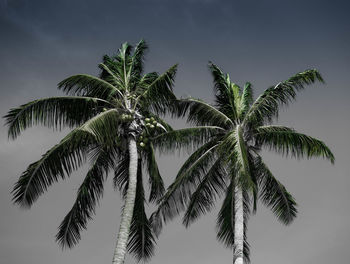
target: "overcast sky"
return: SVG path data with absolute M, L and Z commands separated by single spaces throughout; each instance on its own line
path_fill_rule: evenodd
M 67 0 L 0 0 L 0 76 L 1 80 L 0 113 L 2 117 L 11 108 L 37 98 L 61 94 L 55 87 L 63 78 L 79 73 L 96 74 L 98 65 L 103 54 L 114 54 L 124 41 L 135 43 L 144 37 L 150 47 L 146 62 L 146 71 L 162 71 L 179 62 L 179 70 L 176 78 L 175 93 L 179 96 L 189 95 L 212 101 L 212 82 L 207 66 L 209 60 L 216 62 L 238 85 L 248 81 L 253 83 L 256 96 L 268 87 L 306 68 L 318 68 L 327 83 L 310 86 L 298 96 L 298 100 L 282 113 L 278 122 L 323 140 L 337 156 L 335 165 L 320 159 L 304 160 L 286 159 L 267 152 L 263 154 L 272 171 L 296 198 L 299 205 L 298 219 L 287 228 L 276 220 L 272 213 L 260 205 L 256 215 L 252 216 L 248 224 L 252 263 L 267 264 L 348 263 L 350 258 L 350 209 L 350 174 L 349 106 L 350 92 L 350 22 L 348 1 L 298 0 L 288 1 L 274 0 L 229 0 L 154 0 L 130 1 L 104 0 L 99 1 Z M 76 191 L 87 168 L 73 174 L 69 180 L 55 184 L 30 210 L 23 210 L 12 204 L 10 192 L 16 180 L 31 162 L 35 161 L 51 146 L 58 142 L 67 131 L 58 133 L 42 127 L 30 129 L 15 141 L 8 141 L 6 127 L 1 119 L 0 137 L 0 263 L 22 264 L 111 263 L 119 222 L 121 204 L 120 194 L 113 191 L 110 180 L 96 216 L 82 235 L 82 240 L 74 249 L 62 251 L 54 240 L 57 228 L 74 201 Z M 232 252 L 216 241 L 215 226 L 216 210 L 185 229 L 179 218 L 166 226 L 159 240 L 156 255 L 149 263 L 232 263 Z M 185 156 L 159 157 L 161 171 L 167 184 L 171 182 Z M 126 263 L 136 263 L 129 256 Z

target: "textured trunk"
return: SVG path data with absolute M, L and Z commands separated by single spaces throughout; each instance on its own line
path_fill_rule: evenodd
M 125 257 L 129 235 L 135 201 L 136 194 L 137 178 L 137 167 L 138 159 L 137 146 L 134 137 L 130 135 L 129 140 L 129 154 L 130 158 L 129 165 L 129 180 L 127 192 L 125 202 L 124 208 L 122 214 L 119 232 L 118 235 L 117 242 L 112 263 L 115 264 L 123 264 Z
M 243 194 L 241 188 L 236 184 L 234 193 L 235 197 L 234 202 L 235 200 L 234 209 L 235 220 L 234 223 L 234 254 L 233 263 L 236 264 L 242 264 L 244 263 L 243 258 L 244 236 L 244 220 L 243 199 Z

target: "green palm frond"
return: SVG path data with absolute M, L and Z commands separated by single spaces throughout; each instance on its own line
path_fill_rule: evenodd
M 280 83 L 275 86 L 269 88 L 260 96 L 256 99 L 252 106 L 247 113 L 245 117 L 244 123 L 246 124 L 251 123 L 249 124 L 263 125 L 265 121 L 271 122 L 274 117 L 278 117 L 279 106 L 288 104 L 290 101 L 294 100 L 296 96 L 296 92 L 302 89 L 307 85 L 309 85 L 317 81 L 324 82 L 320 74 L 317 70 L 313 69 L 302 72 L 295 75 L 286 81 Z
M 241 89 L 236 83 L 231 82 L 229 74 L 224 74 L 218 66 L 210 62 L 209 64 L 209 68 L 212 74 L 214 82 L 214 89 L 216 105 L 220 111 L 228 116 L 233 120 L 238 120 L 239 116 L 240 109 Z
M 135 203 L 131 225 L 130 229 L 130 233 L 128 242 L 128 246 L 127 246 L 129 253 L 134 254 L 137 259 L 145 261 L 149 260 L 154 254 L 155 240 L 150 221 L 147 217 L 144 206 L 145 202 L 145 198 L 142 180 L 142 176 L 141 159 L 139 159 L 138 163 L 137 181 L 137 185 Z
M 158 236 L 162 228 L 163 224 L 177 216 L 185 207 L 191 195 L 207 172 L 207 168 L 210 168 L 210 164 L 214 164 L 216 160 L 216 150 L 218 143 L 212 141 L 204 145 L 191 155 L 181 168 L 178 173 L 175 180 L 168 188 L 166 193 L 160 201 L 158 209 L 152 214 L 152 224 L 155 232 Z
M 63 179 L 80 166 L 85 161 L 87 153 L 96 142 L 93 136 L 89 133 L 78 128 L 69 133 L 60 143 L 56 145 L 44 154 L 41 159 L 29 165 L 26 171 L 22 173 L 22 174 L 12 190 L 14 202 L 25 207 L 30 207 L 37 199 L 40 195 L 44 193 L 51 184 L 58 181 L 61 177 Z
M 234 245 L 234 231 L 235 217 L 233 208 L 234 208 L 235 201 L 233 193 L 234 193 L 234 186 L 232 180 L 231 183 L 228 187 L 226 191 L 226 195 L 225 197 L 217 218 L 217 222 L 216 226 L 217 232 L 217 239 L 225 245 L 231 249 Z M 250 247 L 248 241 L 247 243 L 247 238 L 246 234 L 247 230 L 247 222 L 249 215 L 249 202 L 247 199 L 247 195 L 244 195 L 245 198 L 244 203 L 244 235 L 243 254 L 245 263 L 250 263 Z
M 190 151 L 201 145 L 206 142 L 212 140 L 214 136 L 224 131 L 222 128 L 213 126 L 196 126 L 198 127 L 187 128 L 176 130 L 174 130 L 158 135 L 151 139 L 154 146 L 162 152 L 173 152 L 174 149 L 185 149 Z
M 108 66 L 105 64 L 100 62 L 99 67 L 102 70 L 100 74 L 100 78 L 106 81 L 116 87 L 123 87 L 123 80 L 120 78 L 121 77 L 111 70 L 115 67 Z M 112 64 L 113 66 L 113 62 L 108 63 L 111 65 Z M 111 98 L 113 94 L 111 94 Z M 116 92 L 118 93 L 117 90 Z M 112 68 L 109 68 L 110 67 Z
M 161 75 L 145 88 L 145 90 L 138 96 L 137 101 L 138 103 L 141 99 L 143 107 L 150 109 L 153 113 L 158 114 L 165 114 L 170 106 L 175 103 L 176 98 L 172 90 L 174 83 L 175 76 L 177 71 L 177 63 L 175 65 L 168 69 L 165 73 Z
M 240 106 L 240 113 L 239 115 L 242 120 L 248 111 L 250 107 L 253 102 L 253 93 L 252 84 L 248 82 L 244 84 L 244 86 L 241 97 Z
M 235 133 L 235 136 L 237 143 L 234 148 L 233 159 L 232 165 L 235 167 L 234 170 L 238 174 L 239 178 L 239 184 L 241 184 L 243 189 L 246 190 L 251 190 L 251 191 L 255 196 L 257 192 L 257 187 L 253 179 L 251 172 L 249 160 L 250 160 L 248 151 L 246 143 L 244 140 L 243 135 L 243 130 L 241 126 L 237 126 Z
M 155 157 L 154 149 L 152 143 L 150 143 L 147 149 L 147 166 L 149 177 L 149 183 L 151 187 L 151 189 L 149 199 L 150 202 L 153 202 L 161 198 L 164 193 L 165 190 L 163 181 L 159 171 L 157 163 Z
M 224 128 L 230 127 L 235 125 L 230 118 L 220 111 L 213 106 L 205 102 L 198 99 L 191 98 L 187 99 L 183 99 L 177 101 L 176 107 L 177 117 L 184 117 L 187 113 L 187 120 L 189 123 L 201 126 L 209 125 L 210 126 L 218 126 Z
M 305 156 L 308 158 L 315 157 L 321 157 L 329 159 L 333 164 L 335 160 L 334 156 L 328 147 L 321 141 L 312 137 L 299 133 L 292 129 L 287 127 L 281 126 L 262 126 L 257 128 L 256 141 L 258 145 L 266 146 L 273 150 L 284 155 L 290 155 L 293 157 L 301 158 Z
M 77 244 L 81 237 L 80 232 L 86 228 L 88 220 L 90 220 L 95 213 L 95 209 L 96 205 L 103 194 L 104 175 L 107 176 L 109 169 L 113 168 L 114 159 L 113 158 L 114 154 L 111 150 L 98 148 L 99 150 L 97 156 L 80 187 L 79 187 L 76 200 L 71 209 L 62 222 L 59 227 L 59 230 L 56 236 L 56 241 L 63 247 L 61 248 L 67 247 L 71 248 Z
M 114 187 L 119 189 L 121 192 L 123 197 L 125 197 L 128 186 L 129 174 L 129 163 L 130 157 L 129 159 L 129 154 L 127 151 L 121 153 L 117 164 L 115 169 L 113 181 L 114 185 Z
M 134 78 L 135 78 L 139 79 L 141 74 L 142 74 L 144 67 L 143 62 L 144 64 L 144 56 L 145 52 L 148 48 L 148 46 L 144 40 L 142 40 L 136 45 L 132 58 L 131 65 L 129 69 L 128 76 L 130 76 L 132 82 Z
M 4 117 L 9 128 L 8 131 L 8 136 L 15 140 L 20 134 L 25 129 L 38 124 L 59 129 L 66 126 L 70 127 L 74 127 L 81 124 L 89 119 L 99 112 L 104 107 L 109 107 L 109 102 L 97 98 L 85 97 L 75 97 L 55 97 L 39 99 L 20 106 L 20 107 L 11 109 Z
M 274 213 L 279 220 L 286 225 L 291 223 L 297 214 L 296 203 L 293 197 L 280 182 L 276 179 L 268 168 L 263 162 L 260 156 L 257 156 L 255 163 L 255 169 L 258 175 L 259 186 L 260 192 L 260 198 L 265 205 L 271 208 Z
M 108 144 L 112 145 L 116 140 L 120 134 L 119 128 L 121 124 L 127 122 L 122 119 L 120 114 L 117 110 L 113 108 L 100 113 L 89 120 L 82 125 L 81 129 L 90 133 L 95 136 L 96 140 L 104 144 Z
M 97 77 L 85 74 L 79 74 L 67 78 L 62 81 L 58 84 L 58 88 L 63 90 L 66 94 L 71 95 L 83 96 L 92 97 L 97 97 L 103 99 L 108 100 L 114 97 L 123 98 L 123 94 L 119 86 L 118 88 L 106 81 Z
M 222 193 L 225 189 L 227 187 L 225 178 L 226 172 L 223 162 L 219 157 L 217 160 L 209 170 L 198 186 L 195 192 L 192 194 L 183 219 L 183 224 L 187 227 L 199 217 L 203 214 L 209 211 L 212 207 L 217 197 L 220 197 Z

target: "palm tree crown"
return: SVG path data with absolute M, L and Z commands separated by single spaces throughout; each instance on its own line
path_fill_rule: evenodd
M 243 263 L 243 258 L 249 262 L 249 247 L 246 241 L 246 224 L 249 213 L 256 211 L 256 203 L 258 198 L 273 211 L 277 218 L 284 224 L 289 224 L 296 216 L 297 211 L 295 199 L 273 175 L 260 156 L 261 149 L 265 147 L 284 155 L 289 155 L 299 158 L 324 157 L 334 163 L 334 156 L 326 145 L 318 139 L 296 132 L 294 129 L 270 124 L 278 116 L 279 106 L 287 104 L 296 98 L 296 92 L 317 81 L 323 82 L 322 78 L 316 70 L 307 70 L 297 74 L 287 80 L 269 88 L 254 101 L 252 85 L 246 82 L 242 88 L 231 81 L 229 75 L 224 73 L 214 64 L 210 62 L 209 67 L 214 80 L 215 105 L 212 105 L 200 100 L 191 98 L 180 100 L 177 109 L 177 114 L 180 118 L 188 114 L 188 122 L 196 125 L 196 127 L 173 131 L 157 136 L 155 146 L 163 150 L 175 147 L 182 147 L 197 148 L 182 166 L 174 182 L 170 185 L 157 210 L 152 216 L 152 221 L 155 231 L 159 233 L 163 224 L 184 210 L 183 222 L 186 227 L 213 207 L 217 198 L 225 194 L 224 200 L 217 219 L 217 238 L 228 246 L 234 248 L 234 259 L 241 257 L 242 261 L 234 263 Z M 239 251 L 240 237 L 236 232 L 241 232 L 241 248 Z M 242 209 L 242 216 L 236 213 Z M 242 228 L 236 222 L 240 221 Z M 243 201 L 240 205 L 237 201 Z
M 145 193 L 143 185 L 143 171 L 147 171 L 149 177 L 150 193 L 148 200 L 152 203 L 163 195 L 164 187 L 155 158 L 153 145 L 148 138 L 173 129 L 158 116 L 164 114 L 167 108 L 175 98 L 172 89 L 177 66 L 173 66 L 161 75 L 155 72 L 143 74 L 144 53 L 148 49 L 146 44 L 142 39 L 135 48 L 127 43 L 123 44 L 116 55 L 112 57 L 105 55 L 99 66 L 101 71 L 98 77 L 85 74 L 74 75 L 60 82 L 57 86 L 68 96 L 46 98 L 33 101 L 10 110 L 5 117 L 9 128 L 9 137 L 15 139 L 25 129 L 33 125 L 40 124 L 57 129 L 68 127 L 74 129 L 56 145 L 44 154 L 41 159 L 31 164 L 20 177 L 13 190 L 13 202 L 28 208 L 55 182 L 68 176 L 88 159 L 92 160 L 90 168 L 78 191 L 76 200 L 61 224 L 56 238 L 61 247 L 72 247 L 81 239 L 80 231 L 86 228 L 87 222 L 94 215 L 97 202 L 102 196 L 105 179 L 110 171 L 114 172 L 114 184 L 122 190 L 125 200 L 129 190 L 131 170 L 135 170 L 134 184 L 136 189 L 136 194 L 131 194 L 129 201 L 131 206 L 130 220 L 126 221 L 126 239 L 128 243 L 128 250 L 139 259 L 147 259 L 152 256 L 154 248 L 154 237 L 145 210 Z M 131 154 L 135 160 L 136 166 L 131 166 Z M 137 146 L 137 153 L 132 153 L 130 149 Z M 126 203 L 123 214 L 127 214 Z

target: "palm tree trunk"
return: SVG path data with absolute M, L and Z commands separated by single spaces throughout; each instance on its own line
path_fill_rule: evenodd
M 129 165 L 129 179 L 127 192 L 123 211 L 116 246 L 112 263 L 115 264 L 123 264 L 125 257 L 129 235 L 135 201 L 136 194 L 137 178 L 137 169 L 138 157 L 136 141 L 131 134 L 129 137 L 129 158 L 130 156 Z
M 234 207 L 234 214 L 235 218 L 234 225 L 234 236 L 233 263 L 236 264 L 242 264 L 244 263 L 243 258 L 244 236 L 244 219 L 243 200 L 243 196 L 242 189 L 236 183 L 235 187 L 235 191 L 234 193 L 235 197 L 234 202 L 235 202 Z

